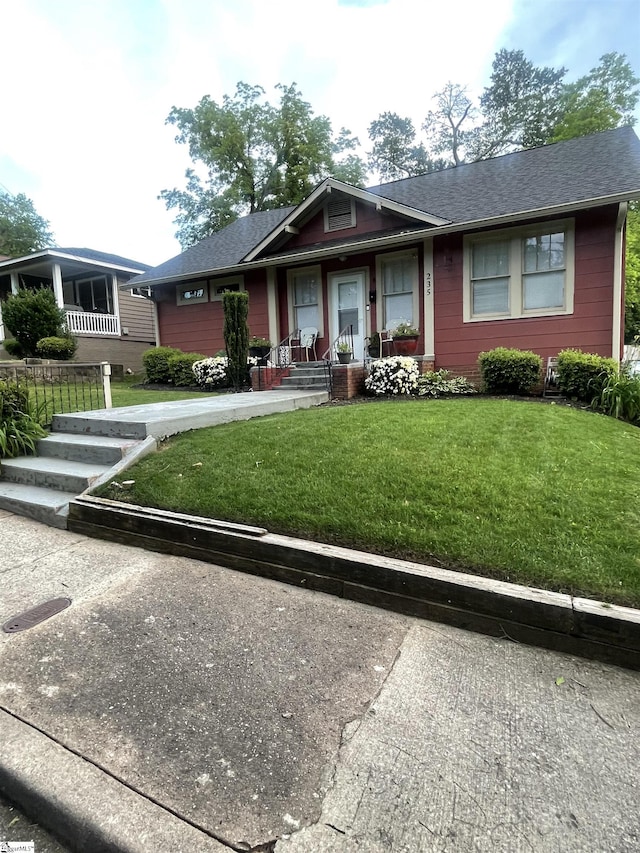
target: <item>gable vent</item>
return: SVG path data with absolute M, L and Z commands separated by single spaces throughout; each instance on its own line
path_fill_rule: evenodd
M 355 224 L 355 205 L 352 199 L 347 198 L 331 200 L 327 205 L 325 211 L 325 226 L 327 231 L 338 230 L 354 226 Z

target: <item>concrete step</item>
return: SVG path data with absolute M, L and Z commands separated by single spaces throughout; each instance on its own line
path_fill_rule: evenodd
M 67 525 L 68 505 L 71 500 L 76 497 L 76 493 L 68 493 L 56 490 L 26 485 L 12 482 L 0 481 L 0 508 L 19 515 L 31 518 L 54 527 L 65 529 Z
M 38 455 L 42 457 L 53 457 L 80 462 L 102 465 L 113 465 L 120 461 L 126 454 L 136 444 L 136 440 L 113 437 L 94 436 L 81 434 L 65 433 L 53 433 L 38 442 Z
M 147 437 L 147 427 L 143 418 L 139 422 L 135 420 L 119 420 L 117 415 L 111 417 L 107 415 L 103 416 L 76 414 L 54 415 L 51 428 L 52 432 L 59 433 L 67 433 L 138 440 L 142 440 Z M 144 406 L 130 407 L 130 410 L 149 408 Z
M 326 389 L 328 386 L 328 378 L 323 375 L 315 376 L 303 376 L 291 375 L 282 379 L 281 386 L 284 389 Z
M 323 377 L 329 373 L 324 367 L 308 367 L 304 365 L 300 365 L 291 369 L 290 376 L 305 377 L 314 377 L 321 376 Z
M 92 464 L 61 459 L 53 457 L 20 457 L 13 459 L 3 460 L 0 467 L 2 481 L 71 493 L 75 495 L 82 493 L 94 481 L 104 473 L 109 470 L 110 466 Z

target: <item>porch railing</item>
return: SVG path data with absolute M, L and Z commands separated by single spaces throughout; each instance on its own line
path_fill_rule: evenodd
M 256 366 L 258 371 L 258 390 L 267 389 L 279 384 L 284 373 L 292 365 L 291 342 L 294 337 L 295 333 L 290 333 L 281 341 L 269 350 L 265 356 L 259 359 Z
M 89 334 L 105 336 L 120 336 L 120 324 L 119 317 L 114 315 L 89 312 L 66 311 L 66 320 L 69 331 L 73 334 Z
M 354 350 L 353 331 L 351 324 L 340 331 L 338 335 L 323 354 L 321 359 L 324 361 L 334 362 L 338 361 L 338 353 L 342 351 L 349 352 L 353 355 Z
M 98 363 L 40 364 L 0 363 L 0 380 L 17 381 L 28 389 L 30 400 L 41 423 L 45 425 L 50 424 L 54 414 L 79 412 L 112 407 L 110 378 L 111 374 L 111 365 L 106 362 Z

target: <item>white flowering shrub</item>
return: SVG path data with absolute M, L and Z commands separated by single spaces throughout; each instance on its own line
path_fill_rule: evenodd
M 227 376 L 227 371 L 228 359 L 223 356 L 210 357 L 196 362 L 192 365 L 193 373 L 197 384 L 202 387 L 208 388 L 221 387 L 228 383 Z
M 416 393 L 419 376 L 418 363 L 411 357 L 394 356 L 373 361 L 369 368 L 369 374 L 365 380 L 365 387 L 368 392 L 374 395 L 410 395 Z
M 441 370 L 428 372 L 421 376 L 418 381 L 417 394 L 421 397 L 431 397 L 436 398 L 441 396 L 456 395 L 464 395 L 476 393 L 476 389 L 466 378 L 462 376 L 451 378 L 449 372 L 443 369 L 439 369 Z

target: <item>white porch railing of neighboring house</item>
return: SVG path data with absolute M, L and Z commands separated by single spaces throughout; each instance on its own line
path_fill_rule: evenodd
M 89 334 L 105 336 L 111 335 L 116 336 L 120 336 L 120 324 L 119 317 L 108 314 L 73 311 L 66 311 L 66 320 L 69 331 L 73 334 Z

